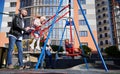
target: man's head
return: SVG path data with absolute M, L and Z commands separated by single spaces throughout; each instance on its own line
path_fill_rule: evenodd
M 20 9 L 20 13 L 22 16 L 23 17 L 27 16 L 27 10 L 25 9 Z

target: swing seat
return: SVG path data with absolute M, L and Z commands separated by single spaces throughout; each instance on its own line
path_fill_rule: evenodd
M 66 52 L 69 52 L 65 55 L 73 57 L 76 56 L 80 56 L 82 52 L 80 51 L 77 52 L 74 50 L 79 48 L 75 48 L 71 47 L 72 48 L 66 48 Z

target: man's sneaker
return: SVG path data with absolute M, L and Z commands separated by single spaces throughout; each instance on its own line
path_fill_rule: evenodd
M 19 70 L 22 70 L 26 68 L 26 66 L 21 66 L 20 65 Z
M 13 69 L 14 67 L 12 64 L 10 66 L 9 64 L 7 68 L 9 69 Z

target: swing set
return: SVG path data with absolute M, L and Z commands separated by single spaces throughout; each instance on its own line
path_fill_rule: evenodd
M 69 7 L 69 9 L 71 9 L 71 0 L 69 0 L 69 4 L 66 6 L 61 10 L 60 9 L 63 2 L 63 0 L 60 0 L 60 2 L 57 10 L 55 15 L 54 15 L 50 18 L 43 24 L 45 24 L 52 19 L 53 19 L 52 22 L 53 23 L 46 28 L 41 31 L 40 33 L 41 37 L 44 31 L 49 29 L 49 31 L 47 32 L 49 32 L 47 37 L 45 41 L 45 43 L 43 47 L 43 49 L 39 57 L 38 61 L 36 65 L 35 70 L 39 70 L 38 69 L 39 64 L 42 64 L 43 60 L 44 62 L 45 56 L 44 58 L 45 54 L 45 51 L 48 40 L 50 37 L 51 32 L 53 31 L 54 25 L 54 24 L 62 18 L 67 14 L 69 13 L 69 17 L 70 15 L 71 17 L 71 11 L 70 10 L 64 14 L 64 15 L 60 17 L 57 19 L 58 14 L 64 10 L 65 9 Z M 68 56 L 74 56 L 72 57 L 76 56 L 80 56 L 81 54 L 85 54 L 83 49 L 82 46 L 81 41 L 80 43 L 79 35 L 78 35 L 76 27 L 74 22 L 72 18 L 70 17 L 66 20 L 66 23 L 64 27 L 64 28 L 60 42 L 60 46 L 62 46 L 62 42 L 66 28 L 68 25 L 70 28 L 70 42 L 72 43 L 73 42 L 72 33 L 72 28 L 73 26 L 75 30 L 75 34 L 76 33 L 80 48 L 82 51 L 79 51 L 79 53 L 75 53 L 74 50 L 75 49 L 73 44 L 71 47 L 72 48 L 67 48 L 66 46 L 66 51 L 69 53 L 65 55 Z M 105 69 L 105 71 L 108 71 L 108 69 L 102 55 L 100 51 L 100 48 L 98 46 L 93 34 L 87 19 L 84 13 L 83 9 L 81 5 L 80 0 L 77 0 L 79 7 L 85 20 L 90 33 L 92 37 L 94 43 L 96 47 L 101 60 L 103 65 Z M 85 64 L 86 64 L 86 68 L 89 69 L 86 57 L 83 57 Z M 59 50 L 60 52 L 60 47 L 59 47 L 57 52 L 56 55 L 56 59 L 57 61 Z M 40 29 L 38 28 L 40 27 L 36 28 L 36 30 Z M 35 31 L 32 31 L 32 35 L 34 32 Z

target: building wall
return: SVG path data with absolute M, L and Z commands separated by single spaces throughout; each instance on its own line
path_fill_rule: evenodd
M 0 41 L 3 43 L 0 43 L 0 47 L 4 47 L 6 43 L 7 45 L 9 41 L 8 42 L 7 34 L 9 31 L 11 26 L 10 23 L 12 20 L 13 16 L 11 15 L 7 15 L 3 14 L 2 17 L 1 27 L 0 36 Z M 13 14 L 18 13 L 19 5 L 19 3 L 20 5 L 19 0 L 5 0 L 3 8 L 3 13 L 9 14 Z
M 110 6 L 109 1 L 110 0 L 96 0 L 95 4 L 96 2 L 96 12 L 97 26 L 98 41 L 99 46 L 101 49 L 102 52 L 105 48 L 110 46 L 114 44 L 113 35 L 112 29 L 113 31 L 111 19 L 112 18 L 110 12 L 112 11 L 109 9 L 112 9 L 108 6 Z
M 54 15 L 56 13 L 59 3 L 60 0 L 30 0 L 32 1 L 28 0 L 21 0 L 21 8 L 26 8 L 28 11 L 28 15 L 27 19 L 26 24 L 30 23 L 32 26 L 31 22 L 35 15 L 36 16 L 37 15 L 46 16 L 47 19 Z M 68 17 L 68 15 L 65 16 L 65 17 L 61 19 L 56 23 L 54 24 L 54 28 L 51 34 L 51 37 L 50 37 L 52 41 L 52 44 L 55 45 L 59 45 L 59 42 L 62 36 L 63 29 L 65 24 L 65 19 L 69 18 Z M 67 28 L 65 32 L 63 40 L 70 37 L 68 33 L 69 33 L 69 28 Z M 62 8 L 67 5 L 68 5 L 68 1 L 66 1 L 64 0 L 61 8 Z M 62 16 L 64 13 L 68 11 L 68 9 L 65 9 L 63 12 L 58 15 L 58 17 Z M 46 27 L 52 23 L 52 21 L 50 21 L 45 25 Z
M 79 36 L 81 31 L 86 31 L 87 35 L 88 36 L 81 36 L 80 39 L 82 44 L 84 45 L 84 44 L 89 46 L 87 47 L 89 47 L 93 50 L 91 51 L 96 51 L 96 48 L 90 34 L 88 29 L 87 26 L 88 25 L 81 25 L 83 24 L 79 23 L 79 20 L 84 20 L 83 16 L 81 16 L 83 15 L 78 12 L 80 12 L 79 9 L 77 2 L 77 0 L 75 0 L 74 3 L 74 20 L 79 34 Z M 89 23 L 94 36 L 97 42 L 97 32 L 96 21 L 95 6 L 95 0 L 94 1 L 86 0 L 85 1 L 87 2 L 84 4 L 82 4 L 83 9 L 87 10 L 85 12 L 87 13 L 85 14 Z M 79 45 L 76 35 L 75 36 L 75 47 L 78 47 Z
M 17 1 L 19 0 L 5 0 L 4 9 L 4 11 L 2 12 L 9 14 L 15 14 L 17 10 L 16 8 L 20 7 L 18 6 L 17 6 Z M 9 32 L 10 28 L 10 26 L 8 26 L 8 22 L 11 22 L 12 21 L 12 17 L 14 16 L 10 15 L 12 16 L 8 15 L 3 15 L 1 27 L 1 32 Z M 15 2 L 16 4 L 15 6 L 10 6 L 13 5 L 12 2 Z
M 7 43 L 8 45 L 8 40 L 7 36 L 5 32 L 0 32 L 0 47 L 5 47 L 6 45 Z
M 115 30 L 116 32 L 117 40 L 116 38 L 117 42 L 116 40 L 117 44 L 117 45 L 120 51 L 120 2 L 115 1 L 114 4 L 114 16 L 115 20 L 114 20 L 116 28 Z

